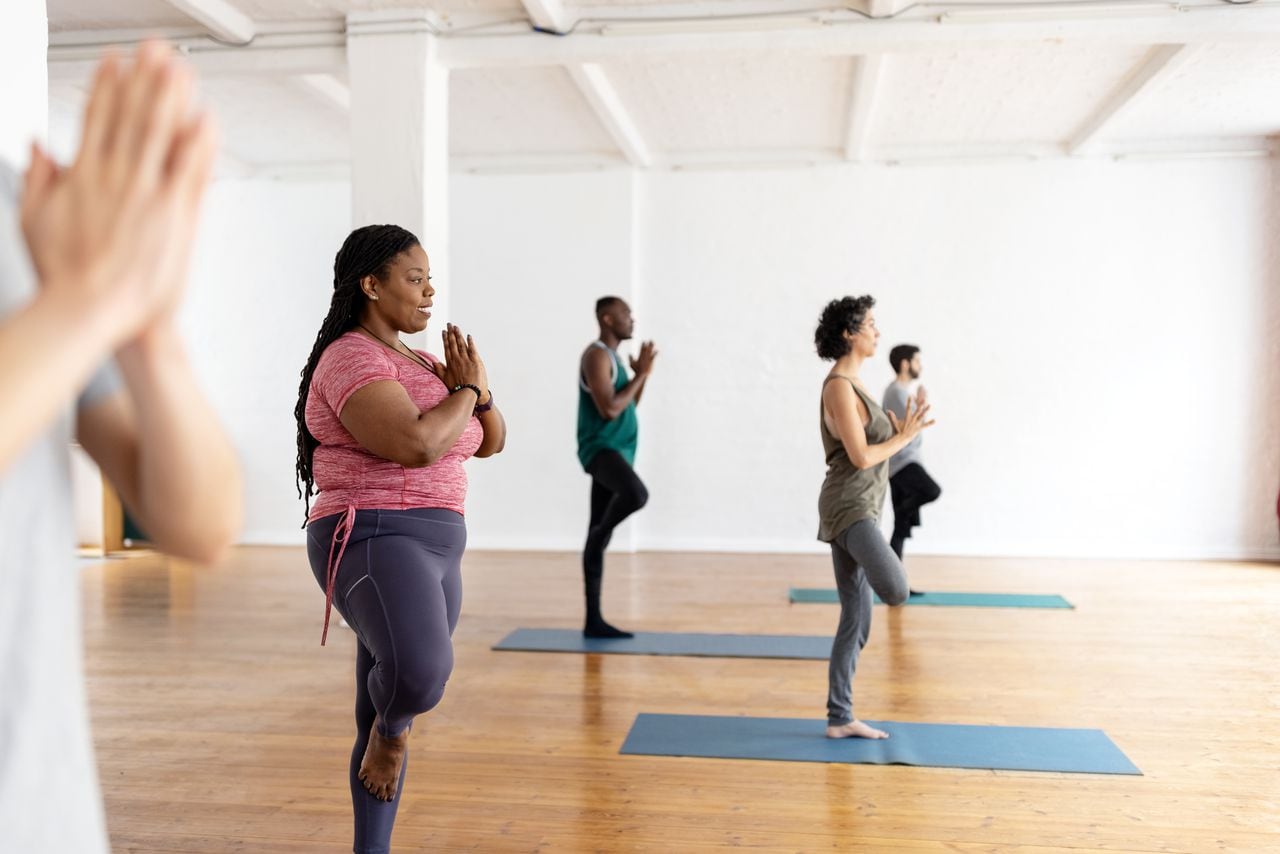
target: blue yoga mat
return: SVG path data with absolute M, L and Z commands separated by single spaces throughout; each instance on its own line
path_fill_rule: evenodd
M 905 605 L 1011 608 L 1072 609 L 1073 605 L 1060 595 L 953 592 L 923 592 L 909 597 Z M 833 589 L 790 588 L 790 603 L 839 603 L 837 591 Z M 875 604 L 883 604 L 877 596 Z
M 890 734 L 889 740 L 826 739 L 825 721 L 808 719 L 732 717 L 687 715 L 639 714 L 621 750 L 622 754 L 865 764 L 885 764 L 978 769 L 1140 775 L 1140 771 L 1101 730 L 907 723 L 866 721 Z
M 827 660 L 830 656 L 832 636 L 743 635 L 725 634 L 638 632 L 632 639 L 589 639 L 583 637 L 580 629 L 519 628 L 493 646 L 494 650 L 517 651 L 592 653 L 787 659 Z

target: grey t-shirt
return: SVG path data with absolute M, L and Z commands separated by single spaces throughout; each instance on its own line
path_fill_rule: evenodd
M 908 400 L 912 398 L 909 388 L 901 384 L 895 380 L 888 385 L 883 395 L 883 409 L 894 413 L 900 422 L 906 418 Z M 917 436 L 889 460 L 889 476 L 892 477 L 908 465 L 913 463 L 922 464 L 921 446 L 923 434 Z
M 81 852 L 104 854 L 108 849 L 88 721 L 82 654 L 80 579 L 76 563 L 69 455 L 74 402 L 69 401 L 65 413 L 0 472 L 0 850 L 19 852 Z M 21 234 L 17 208 L 19 189 L 17 177 L 9 166 L 0 161 L 0 322 L 34 297 L 36 282 Z M 111 369 L 98 372 L 76 405 L 86 406 L 119 388 L 119 379 Z M 21 401 L 4 401 L 3 406 L 22 406 Z

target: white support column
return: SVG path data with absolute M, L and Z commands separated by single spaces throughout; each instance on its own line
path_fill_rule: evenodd
M 256 34 L 256 27 L 253 20 L 226 0 L 166 0 L 169 4 L 206 27 L 215 38 L 236 45 L 244 45 L 253 40 Z
M 0 29 L 0 78 L 6 82 L 0 89 L 0 158 L 16 169 L 23 169 L 27 163 L 30 142 L 34 139 L 45 141 L 48 135 L 48 112 L 49 108 L 46 52 L 48 41 L 48 26 L 45 0 L 10 0 L 3 12 L 4 22 Z
M 432 34 L 430 23 L 420 9 L 348 15 L 348 59 L 350 94 L 351 168 L 353 227 L 381 223 L 395 223 L 417 234 L 431 261 L 431 273 L 438 290 L 427 340 L 414 343 L 439 352 L 439 333 L 449 318 L 449 246 L 448 69 L 438 61 L 438 38 Z
M 601 122 L 632 166 L 643 168 L 648 166 L 651 160 L 648 148 L 616 90 L 599 65 L 588 63 L 580 65 L 570 65 L 566 69 Z
M 1144 59 L 1122 83 L 1107 98 L 1068 142 L 1066 148 L 1071 155 L 1088 154 L 1099 142 L 1107 128 L 1122 115 L 1132 109 L 1145 95 L 1150 93 L 1188 59 L 1196 49 L 1183 43 L 1154 46 Z
M 860 162 L 867 159 L 877 103 L 881 89 L 881 82 L 887 58 L 881 54 L 869 54 L 858 58 L 848 116 L 845 150 L 845 159 Z

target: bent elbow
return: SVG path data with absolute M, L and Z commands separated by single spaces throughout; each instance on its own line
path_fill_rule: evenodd
M 238 485 L 226 499 L 196 511 L 156 520 L 154 542 L 157 548 L 167 555 L 207 566 L 220 563 L 240 538 L 243 519 L 243 506 Z
M 397 452 L 387 458 L 407 469 L 425 468 L 434 464 L 443 454 L 440 450 L 420 445 L 410 445 L 396 450 Z
M 435 464 L 443 454 L 428 450 L 423 451 L 409 455 L 407 459 L 400 463 L 406 468 L 425 468 Z
M 197 547 L 187 550 L 185 554 L 177 555 L 206 566 L 214 565 L 221 562 L 228 552 L 232 544 L 229 540 L 225 542 L 215 542 L 201 543 Z
M 504 443 L 492 448 L 479 448 L 473 456 L 474 458 L 483 459 L 491 457 L 501 453 L 504 447 Z
M 220 563 L 227 554 L 235 541 L 235 529 L 229 526 L 223 531 L 212 531 L 207 528 L 199 533 L 192 532 L 190 536 L 161 544 L 163 550 L 166 554 L 202 565 L 209 566 Z

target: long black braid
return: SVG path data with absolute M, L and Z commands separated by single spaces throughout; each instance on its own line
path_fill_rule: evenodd
M 400 253 L 420 244 L 418 238 L 409 231 L 394 225 L 371 225 L 354 230 L 345 241 L 334 260 L 334 291 L 328 313 L 318 333 L 310 355 L 302 371 L 298 400 L 294 412 L 298 428 L 297 444 L 296 481 L 299 497 L 305 499 L 307 515 L 310 511 L 310 498 L 314 493 L 313 455 L 318 443 L 305 424 L 305 411 L 310 384 L 317 364 L 322 354 L 329 345 L 358 324 L 368 299 L 359 283 L 369 274 L 385 280 L 391 263 Z

